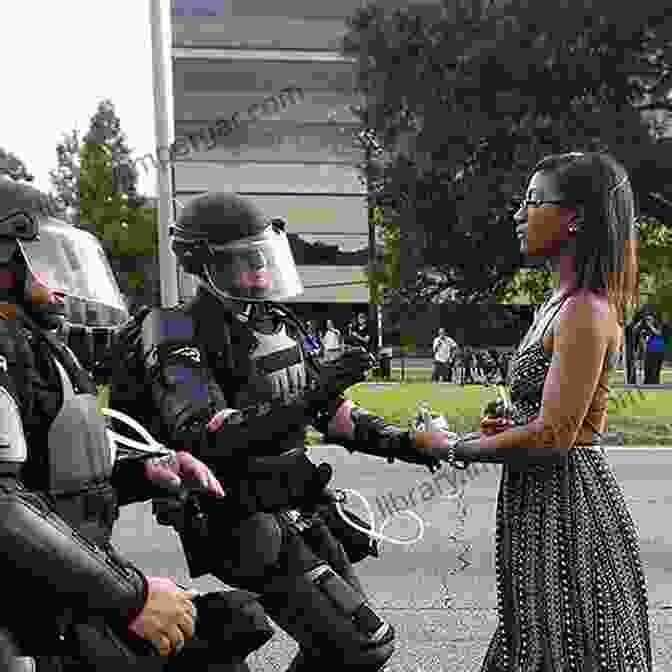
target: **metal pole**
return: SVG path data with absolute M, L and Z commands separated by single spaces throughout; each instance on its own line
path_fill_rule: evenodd
M 371 346 L 377 343 L 379 349 L 381 346 L 381 335 L 378 326 L 378 315 L 377 298 L 374 294 L 373 288 L 374 282 L 371 274 L 375 273 L 376 251 L 376 243 L 374 209 L 372 202 L 371 185 L 371 159 L 372 151 L 370 138 L 366 137 L 365 142 L 366 180 L 367 190 L 367 208 L 368 230 L 369 258 L 369 321 L 371 337 Z
M 173 220 L 173 188 L 170 158 L 170 148 L 174 140 L 174 130 L 172 101 L 173 97 L 171 53 L 172 37 L 170 7 L 170 0 L 150 0 L 150 15 L 153 71 L 157 168 L 159 267 L 161 291 L 161 302 L 163 307 L 172 307 L 178 304 L 177 265 L 175 256 L 170 248 L 169 229 Z

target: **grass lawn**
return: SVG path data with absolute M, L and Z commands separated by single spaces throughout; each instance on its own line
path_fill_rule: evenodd
M 431 382 L 431 377 L 432 369 L 424 367 L 407 367 L 405 371 L 405 382 Z M 616 370 L 610 374 L 609 379 L 611 385 L 615 384 L 620 385 L 624 383 L 624 375 L 622 370 Z M 672 368 L 667 367 L 662 369 L 660 380 L 661 384 L 672 384 Z M 391 370 L 391 381 L 401 382 L 401 368 L 396 367 Z
M 444 415 L 454 431 L 477 431 L 481 411 L 486 403 L 496 397 L 496 390 L 478 385 L 469 386 L 437 385 L 430 383 L 407 383 L 399 385 L 375 387 L 364 385 L 355 386 L 348 391 L 348 396 L 360 405 L 398 425 L 405 426 L 416 416 L 418 402 L 428 402 L 433 410 Z M 613 401 L 610 405 L 607 431 L 624 433 L 625 445 L 672 445 L 672 394 L 665 390 L 627 392 L 615 390 L 614 396 L 620 398 L 620 403 Z
M 438 385 L 430 383 L 405 383 L 405 384 L 376 387 L 363 384 L 352 387 L 348 392 L 348 396 L 363 407 L 385 418 L 390 422 L 405 427 L 416 416 L 418 402 L 428 402 L 435 412 L 441 413 L 446 417 L 454 431 L 477 431 L 481 411 L 487 402 L 496 398 L 496 390 L 478 385 L 469 386 Z M 620 398 L 620 403 L 612 402 L 610 406 L 607 431 L 623 433 L 625 445 L 672 445 L 672 393 L 668 390 L 646 390 L 632 391 L 614 390 L 613 395 Z M 98 394 L 99 406 L 107 406 L 108 388 L 101 387 Z M 319 442 L 319 436 L 311 433 L 311 443 Z

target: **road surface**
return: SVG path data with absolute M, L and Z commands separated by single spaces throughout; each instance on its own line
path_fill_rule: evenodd
M 426 469 L 398 463 L 391 464 L 362 455 L 349 455 L 339 447 L 322 446 L 311 449 L 315 461 L 330 461 L 336 474 L 332 486 L 359 489 L 369 500 L 379 527 L 382 509 L 395 500 L 399 509 L 411 500 L 427 525 L 424 538 L 416 545 L 406 547 L 383 544 L 380 559 L 368 559 L 359 564 L 359 574 L 380 612 L 396 626 L 399 648 L 385 670 L 392 672 L 420 672 L 477 671 L 495 626 L 494 519 L 499 468 L 492 467 L 466 486 L 466 498 L 469 508 L 464 537 L 472 548 L 466 557 L 470 564 L 464 571 L 450 575 L 458 563 L 456 545 L 449 539 L 455 530 L 455 503 L 432 496 L 428 485 L 431 476 Z M 672 671 L 672 526 L 668 525 L 672 509 L 672 448 L 643 449 L 630 447 L 609 449 L 610 460 L 640 531 L 641 550 L 649 589 L 651 623 L 656 672 Z M 168 528 L 156 526 L 152 518 L 150 504 L 128 506 L 123 512 L 115 536 L 120 549 L 150 574 L 171 576 L 189 581 L 176 534 Z M 254 672 L 284 669 L 296 646 L 284 635 L 280 633 L 249 661 Z M 384 532 L 400 537 L 413 535 L 415 528 L 396 523 Z M 217 588 L 217 581 L 205 578 L 192 583 L 203 589 Z

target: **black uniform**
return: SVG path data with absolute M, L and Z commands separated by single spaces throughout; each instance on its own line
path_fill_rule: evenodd
M 6 603 L 20 606 L 15 609 L 3 609 L 1 624 L 11 632 L 19 650 L 27 655 L 51 656 L 65 653 L 71 637 L 59 641 L 59 627 L 65 634 L 73 623 L 94 622 L 111 635 L 112 630 L 125 635 L 130 621 L 143 609 L 147 595 L 147 583 L 142 573 L 119 557 L 109 543 L 118 505 L 138 499 L 143 476 L 137 463 L 121 463 L 115 468 L 103 420 L 96 408 L 95 386 L 68 349 L 40 329 L 20 310 L 16 321 L 0 321 L 0 396 L 5 445 L 0 450 L 0 556 L 5 584 Z
M 143 353 L 159 423 L 152 428 L 164 443 L 190 450 L 208 464 L 223 481 L 228 495 L 208 517 L 211 544 L 204 544 L 207 553 L 198 553 L 202 542 L 182 532 L 182 539 L 193 573 L 212 573 L 225 582 L 262 593 L 261 602 L 270 616 L 301 644 L 300 659 L 330 654 L 332 660 L 364 669 L 378 669 L 393 652 L 393 631 L 366 606 L 363 590 L 342 547 L 318 513 L 331 469 L 316 467 L 305 455 L 305 434 L 309 422 L 319 423 L 321 408 L 308 402 L 320 375 L 301 346 L 304 337 L 281 306 L 257 304 L 245 318 L 226 313 L 216 299 L 204 291 L 182 310 L 155 310 L 145 319 Z M 245 409 L 245 422 L 225 426 L 216 434 L 207 434 L 206 423 L 219 409 Z M 361 425 L 382 452 L 384 440 L 402 442 L 399 431 L 363 417 Z
M 150 643 L 137 639 L 127 628 L 146 603 L 147 585 L 144 575 L 117 554 L 109 542 L 119 506 L 160 496 L 164 491 L 146 480 L 143 460 L 114 460 L 102 415 L 98 412 L 95 385 L 69 349 L 54 336 L 41 329 L 20 310 L 17 322 L 0 322 L 0 370 L 0 401 L 7 447 L 0 447 L 0 565 L 7 580 L 4 590 L 8 603 L 25 607 L 3 610 L 0 625 L 11 633 L 21 654 L 36 657 L 47 670 L 59 658 L 69 670 L 84 664 L 100 669 L 101 662 L 109 661 L 109 670 L 121 670 L 126 660 L 147 669 L 183 669 L 197 661 L 223 663 L 222 669 L 239 669 L 235 662 L 267 641 L 272 631 L 255 600 L 239 592 L 223 600 L 212 594 L 200 601 L 196 635 L 177 658 L 159 658 Z M 233 634 L 246 638 L 246 643 L 230 641 Z M 26 442 L 21 443 L 21 424 Z M 25 608 L 39 603 L 39 609 Z
M 162 669 L 220 657 L 231 663 L 233 649 L 221 650 L 227 633 L 217 633 L 217 647 L 209 647 L 206 639 L 191 639 L 178 657 L 161 658 L 150 643 L 135 636 L 127 627 L 146 605 L 148 586 L 144 574 L 117 554 L 109 542 L 120 505 L 151 498 L 160 492 L 146 480 L 143 460 L 115 460 L 114 444 L 109 438 L 104 418 L 98 410 L 95 384 L 74 355 L 55 335 L 61 302 L 33 302 L 33 277 L 46 277 L 64 287 L 82 278 L 69 273 L 74 267 L 57 267 L 64 247 L 58 233 L 68 227 L 63 223 L 51 225 L 31 201 L 39 192 L 0 180 L 0 266 L 13 280 L 0 291 L 0 570 L 4 579 L 0 631 L 9 634 L 5 649 L 29 667 L 37 658 L 38 670 L 87 670 Z M 197 636 L 212 626 L 213 596 L 204 596 L 204 609 L 198 607 Z M 67 257 L 78 270 L 86 267 L 86 258 Z
M 329 662 L 361 670 L 377 670 L 385 664 L 394 650 L 394 630 L 371 610 L 350 563 L 373 551 L 369 539 L 362 553 L 343 532 L 349 531 L 335 514 L 324 489 L 332 473 L 328 465 L 315 466 L 306 456 L 305 434 L 309 424 L 324 431 L 341 401 L 340 392 L 363 378 L 372 358 L 364 351 L 346 353 L 341 360 L 320 367 L 302 347 L 306 333 L 292 312 L 276 302 L 302 291 L 282 222 L 267 220 L 251 203 L 231 194 L 207 194 L 193 200 L 182 213 L 174 233 L 173 248 L 186 271 L 199 275 L 203 284 L 193 302 L 176 309 L 154 309 L 142 320 L 142 337 L 136 353 L 136 371 L 151 388 L 151 396 L 141 401 L 131 393 L 127 400 L 165 445 L 187 450 L 208 464 L 221 479 L 228 494 L 223 500 L 196 499 L 178 519 L 178 528 L 192 576 L 211 573 L 225 582 L 261 593 L 260 601 L 273 620 L 297 640 L 301 648 L 290 669 L 296 672 Z M 426 464 L 415 451 L 412 435 L 358 409 L 352 412 L 356 438 L 347 447 L 382 456 Z M 235 419 L 213 434 L 205 428 L 210 418 L 223 409 L 238 409 Z M 111 406 L 119 408 L 123 400 L 123 385 L 112 385 Z

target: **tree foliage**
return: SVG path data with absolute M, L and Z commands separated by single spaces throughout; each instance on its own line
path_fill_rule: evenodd
M 668 178 L 672 156 L 662 139 L 672 106 L 668 95 L 672 84 L 672 17 L 665 1 L 643 0 L 635 5 L 595 0 L 567 0 L 558 4 L 520 0 L 488 4 L 466 0 L 454 0 L 435 6 L 388 12 L 375 4 L 362 9 L 351 19 L 343 50 L 358 62 L 358 87 L 367 100 L 361 115 L 363 127 L 370 128 L 388 149 L 374 195 L 388 218 L 399 220 L 403 261 L 402 284 L 408 296 L 434 298 L 451 288 L 455 299 L 468 302 L 506 294 L 512 281 L 531 283 L 517 275 L 521 260 L 513 231 L 511 203 L 519 194 L 534 164 L 545 154 L 573 150 L 608 150 L 629 169 L 642 212 L 662 221 L 668 212 L 655 195 L 672 196 Z M 543 276 L 530 288 L 536 291 L 545 283 Z M 417 275 L 428 268 L 434 273 Z
M 78 225 L 90 231 L 102 241 L 123 292 L 135 294 L 142 290 L 144 300 L 152 303 L 158 284 L 157 259 L 158 239 L 156 209 L 144 207 L 145 201 L 137 192 L 137 172 L 133 167 L 130 150 L 111 101 L 105 100 L 98 104 L 97 112 L 92 116 L 89 130 L 80 141 L 77 131 L 65 137 L 57 149 L 59 168 L 52 173 L 52 180 L 62 202 L 75 212 Z M 115 178 L 115 170 L 122 165 L 125 172 L 123 190 Z
M 668 322 L 672 322 L 672 227 L 661 227 L 656 219 L 644 217 L 640 222 L 640 264 L 642 300 L 656 309 L 662 319 Z
M 401 285 L 401 228 L 399 222 L 394 219 L 385 219 L 384 212 L 380 207 L 376 207 L 369 214 L 373 219 L 373 226 L 380 232 L 382 239 L 382 245 L 376 245 L 375 262 L 373 268 L 367 267 L 366 274 L 370 284 L 371 293 L 375 304 L 383 304 L 386 300 L 391 298 Z
M 57 161 L 57 168 L 50 172 L 50 179 L 56 194 L 56 199 L 64 211 L 68 213 L 70 221 L 75 225 L 79 225 L 79 188 L 81 143 L 78 132 L 75 128 L 71 133 L 63 135 L 62 140 L 56 147 Z

